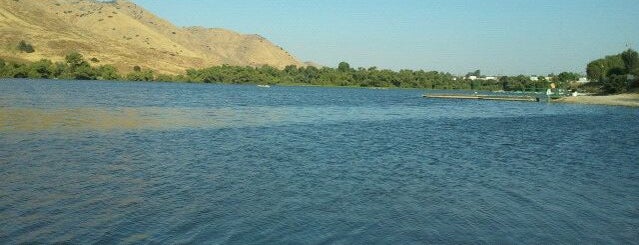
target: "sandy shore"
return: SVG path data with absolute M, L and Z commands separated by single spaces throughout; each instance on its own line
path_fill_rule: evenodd
M 608 105 L 621 106 L 639 107 L 639 93 L 631 93 L 627 94 L 612 95 L 602 96 L 588 96 L 566 97 L 555 100 L 555 102 L 569 103 L 586 104 Z

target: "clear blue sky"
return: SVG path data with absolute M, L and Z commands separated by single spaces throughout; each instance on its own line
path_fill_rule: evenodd
M 553 72 L 570 71 L 585 73 L 585 66 L 589 61 L 606 55 L 620 53 L 629 43 L 636 50 L 639 46 L 639 0 L 399 0 L 393 1 L 365 0 L 225 0 L 133 0 L 138 4 L 179 26 L 198 26 L 226 28 L 247 34 L 260 34 L 286 49 L 302 61 L 313 61 L 323 65 L 334 67 L 341 61 L 347 61 L 354 67 L 367 67 L 374 66 L 396 70 L 401 68 L 433 70 L 462 74 L 479 69 L 485 74 L 547 74 Z

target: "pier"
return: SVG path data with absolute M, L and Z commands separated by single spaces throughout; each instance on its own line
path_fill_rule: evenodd
M 531 96 L 511 96 L 489 95 L 474 95 L 452 94 L 424 94 L 423 97 L 430 98 L 453 99 L 463 99 L 486 100 L 509 101 L 519 101 L 538 102 L 541 100 L 537 97 Z

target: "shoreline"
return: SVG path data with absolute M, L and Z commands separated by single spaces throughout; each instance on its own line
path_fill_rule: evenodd
M 612 95 L 590 96 L 564 97 L 552 101 L 554 102 L 576 104 L 597 105 L 618 106 L 635 107 L 639 107 L 639 93 L 623 93 L 625 94 Z

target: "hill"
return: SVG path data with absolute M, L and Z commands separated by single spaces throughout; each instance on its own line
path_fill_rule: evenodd
M 166 73 L 183 73 L 185 69 L 206 67 L 225 64 L 258 66 L 269 65 L 280 68 L 290 65 L 305 66 L 281 47 L 258 35 L 244 35 L 229 30 L 198 27 L 178 27 L 135 4 L 126 0 L 106 1 L 84 0 L 0 0 L 0 57 L 9 60 L 35 61 L 44 58 L 59 62 L 67 54 L 73 51 L 81 52 L 87 59 L 95 58 L 94 62 L 101 64 L 114 64 L 121 72 L 128 72 L 136 65 Z M 21 52 L 17 47 L 21 39 L 34 46 L 36 52 L 30 53 Z

